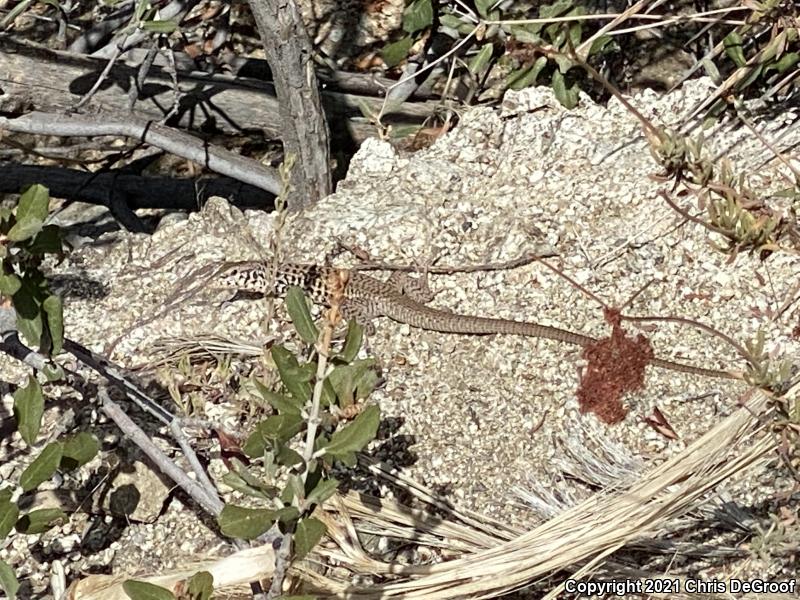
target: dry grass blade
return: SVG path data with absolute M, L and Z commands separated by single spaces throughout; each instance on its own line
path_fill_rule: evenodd
M 668 521 L 689 511 L 720 483 L 741 474 L 775 450 L 776 440 L 762 429 L 752 432 L 754 416 L 764 412 L 768 397 L 759 391 L 754 393 L 746 408 L 737 411 L 687 448 L 684 452 L 644 475 L 641 480 L 627 489 L 616 493 L 596 495 L 516 539 L 467 555 L 460 559 L 424 567 L 387 565 L 385 572 L 394 572 L 399 579 L 387 583 L 365 586 L 340 583 L 304 572 L 318 592 L 356 599 L 399 597 L 430 600 L 440 598 L 489 598 L 523 587 L 543 577 L 561 570 L 573 571 L 580 565 L 586 565 L 578 573 L 583 574 L 598 566 L 614 551 L 644 535 L 651 535 L 662 530 Z M 382 512 L 373 518 L 382 519 Z
M 265 346 L 270 340 L 260 343 L 234 339 L 215 334 L 207 334 L 192 336 L 178 336 L 156 340 L 149 349 L 156 355 L 155 359 L 148 364 L 146 368 L 154 368 L 162 366 L 175 366 L 183 359 L 187 358 L 192 362 L 207 360 L 217 362 L 219 357 L 229 355 L 244 357 L 258 357 L 263 355 Z
M 397 598 L 424 600 L 459 598 L 490 598 L 518 589 L 561 571 L 573 573 L 574 578 L 594 574 L 640 579 L 654 575 L 616 563 L 608 557 L 622 547 L 667 531 L 672 520 L 694 509 L 720 484 L 768 461 L 777 448 L 777 439 L 758 421 L 768 408 L 768 395 L 754 390 L 746 404 L 670 460 L 642 475 L 640 479 L 625 489 L 596 494 L 528 532 L 509 540 L 507 536 L 518 532 L 504 526 L 495 537 L 487 533 L 493 521 L 451 506 L 439 517 L 425 511 L 413 510 L 393 502 L 350 494 L 325 506 L 335 511 L 321 516 L 327 523 L 330 538 L 305 561 L 289 571 L 305 581 L 306 592 L 317 596 L 358 599 Z M 435 564 L 408 565 L 378 560 L 367 554 L 355 532 L 377 534 L 431 548 L 432 554 L 446 561 Z M 112 582 L 92 576 L 73 585 L 71 600 L 92 600 L 101 596 L 73 592 Z M 406 490 L 428 501 L 433 495 L 423 487 L 403 479 Z M 140 576 L 136 578 L 163 582 L 176 580 L 162 573 L 155 578 Z M 377 574 L 384 582 L 370 585 L 352 583 L 373 579 Z M 434 497 L 438 511 L 449 505 L 443 499 Z M 555 598 L 563 589 L 557 585 L 547 597 Z M 102 586 L 104 598 L 112 598 L 109 587 Z M 800 385 L 788 392 L 794 398 Z M 124 576 L 114 580 L 118 587 Z

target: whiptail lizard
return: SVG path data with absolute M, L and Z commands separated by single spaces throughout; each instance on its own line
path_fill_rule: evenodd
M 382 281 L 359 272 L 309 264 L 283 263 L 273 275 L 265 262 L 246 261 L 230 264 L 220 275 L 220 284 L 227 288 L 275 297 L 282 297 L 290 286 L 296 286 L 302 289 L 314 303 L 331 306 L 333 292 L 344 281 L 340 311 L 345 320 L 354 319 L 362 325 L 369 325 L 373 318 L 381 316 L 422 329 L 446 333 L 478 335 L 505 334 L 544 338 L 585 347 L 596 344 L 595 338 L 556 327 L 530 322 L 457 314 L 425 305 L 390 283 Z M 661 368 L 715 378 L 739 379 L 734 373 L 684 364 L 654 357 L 648 364 Z

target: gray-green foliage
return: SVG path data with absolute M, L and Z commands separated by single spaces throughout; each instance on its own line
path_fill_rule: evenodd
M 351 322 L 340 351 L 330 355 L 330 370 L 323 382 L 317 381 L 317 354 L 306 350 L 295 353 L 280 345 L 272 346 L 270 353 L 281 382 L 280 389 L 274 391 L 256 378 L 246 384 L 248 392 L 259 402 L 274 413 L 255 425 L 241 450 L 253 461 L 249 467 L 234 459 L 224 481 L 238 491 L 263 503 L 264 507 L 250 508 L 228 504 L 218 518 L 222 533 L 238 538 L 255 539 L 277 523 L 283 532 L 293 532 L 294 557 L 299 560 L 309 552 L 325 533 L 325 526 L 321 521 L 311 516 L 315 508 L 336 492 L 338 481 L 329 474 L 335 461 L 354 466 L 356 453 L 364 448 L 376 435 L 380 418 L 377 406 L 368 406 L 351 422 L 342 425 L 334 415 L 370 395 L 378 380 L 371 359 L 361 360 L 356 359 L 364 334 L 359 326 Z M 309 346 L 316 344 L 320 332 L 310 315 L 308 303 L 300 291 L 294 288 L 287 295 L 287 307 L 299 336 Z M 307 442 L 312 395 L 318 383 L 321 387 L 321 408 L 310 460 L 303 456 Z
M 704 113 L 710 122 L 723 112 L 732 108 L 738 110 L 735 100 L 744 96 L 757 97 L 764 101 L 773 98 L 778 101 L 781 94 L 792 93 L 792 81 L 796 81 L 795 70 L 800 59 L 800 35 L 796 24 L 800 14 L 800 5 L 795 2 L 785 2 L 781 0 L 766 0 L 759 2 L 748 3 L 747 8 L 751 11 L 743 23 L 732 29 L 702 63 L 706 72 L 719 86 L 715 100 Z M 721 57 L 722 52 L 730 63 Z
M 50 292 L 40 267 L 47 254 L 60 255 L 62 251 L 61 236 L 58 227 L 46 224 L 49 207 L 49 191 L 41 185 L 32 185 L 23 192 L 16 208 L 0 208 L 0 294 L 3 304 L 10 303 L 16 314 L 16 323 L 23 340 L 45 354 L 56 354 L 61 351 L 64 333 L 61 298 Z M 23 494 L 34 491 L 57 472 L 73 470 L 91 460 L 98 452 L 99 444 L 92 434 L 81 432 L 65 439 L 53 441 L 40 450 L 15 482 L 7 482 L 0 490 L 0 542 L 14 530 L 22 534 L 41 534 L 68 518 L 59 509 L 41 509 L 22 513 L 14 498 L 17 487 Z M 43 390 L 35 375 L 30 375 L 26 383 L 15 391 L 13 410 L 17 428 L 23 441 L 30 447 L 35 447 L 38 442 L 46 403 Z M 15 598 L 19 586 L 13 570 L 7 563 L 0 561 L 0 586 L 9 598 Z M 60 375 L 57 369 L 43 374 L 48 380 Z
M 588 36 L 587 25 L 590 21 L 572 21 L 545 23 L 519 23 L 529 17 L 529 8 L 510 2 L 499 2 L 495 0 L 476 0 L 475 5 L 479 23 L 466 16 L 463 8 L 455 3 L 435 3 L 431 0 L 410 0 L 403 14 L 403 36 L 385 47 L 381 55 L 389 68 L 400 63 L 417 40 L 434 30 L 454 39 L 453 45 L 467 42 L 458 54 L 465 56 L 458 64 L 469 73 L 477 92 L 497 98 L 507 89 L 518 89 L 539 84 L 549 85 L 561 103 L 571 108 L 578 102 L 578 82 L 584 73 L 572 68 L 578 65 L 570 58 L 575 50 Z M 536 18 L 541 19 L 552 19 L 581 16 L 588 13 L 584 6 L 572 0 L 557 0 L 553 3 L 540 6 Z M 583 55 L 585 59 L 614 48 L 611 36 L 604 35 L 597 38 Z
M 60 232 L 56 226 L 45 224 L 49 207 L 49 191 L 41 185 L 32 185 L 22 195 L 16 209 L 0 208 L 0 294 L 10 298 L 17 316 L 17 326 L 25 341 L 30 345 L 38 347 L 45 354 L 60 352 L 63 339 L 63 312 L 61 298 L 50 292 L 40 266 L 46 254 L 60 254 L 62 250 Z

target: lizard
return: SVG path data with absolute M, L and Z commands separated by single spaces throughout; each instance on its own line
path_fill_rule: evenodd
M 280 263 L 273 274 L 267 263 L 258 260 L 227 263 L 218 273 L 218 282 L 223 288 L 259 294 L 270 297 L 282 297 L 290 287 L 296 286 L 303 290 L 316 305 L 331 306 L 334 294 L 341 294 L 340 313 L 345 320 L 353 319 L 370 331 L 372 318 L 382 316 L 413 327 L 436 332 L 472 335 L 507 334 L 549 339 L 586 348 L 597 343 L 599 339 L 554 326 L 525 321 L 459 314 L 447 310 L 430 307 L 399 287 L 396 282 L 379 280 L 358 271 L 304 263 Z M 715 378 L 741 379 L 737 373 L 701 367 L 655 357 L 648 361 L 650 365 L 664 369 Z

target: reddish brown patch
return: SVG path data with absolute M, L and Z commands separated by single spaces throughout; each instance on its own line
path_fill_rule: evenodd
M 212 432 L 217 439 L 220 445 L 222 460 L 228 470 L 235 470 L 230 459 L 235 458 L 242 462 L 246 465 L 250 464 L 249 458 L 244 453 L 241 449 L 240 442 L 236 439 L 220 429 L 213 429 Z
M 627 415 L 627 409 L 623 406 L 621 398 L 624 393 L 637 390 L 643 387 L 645 367 L 654 356 L 650 343 L 644 336 L 638 335 L 634 338 L 628 337 L 622 328 L 619 311 L 605 310 L 605 320 L 612 326 L 612 333 L 610 337 L 598 340 L 584 349 L 583 357 L 588 360 L 588 366 L 582 378 L 577 395 L 582 413 L 593 412 L 603 421 L 608 424 L 620 422 Z

